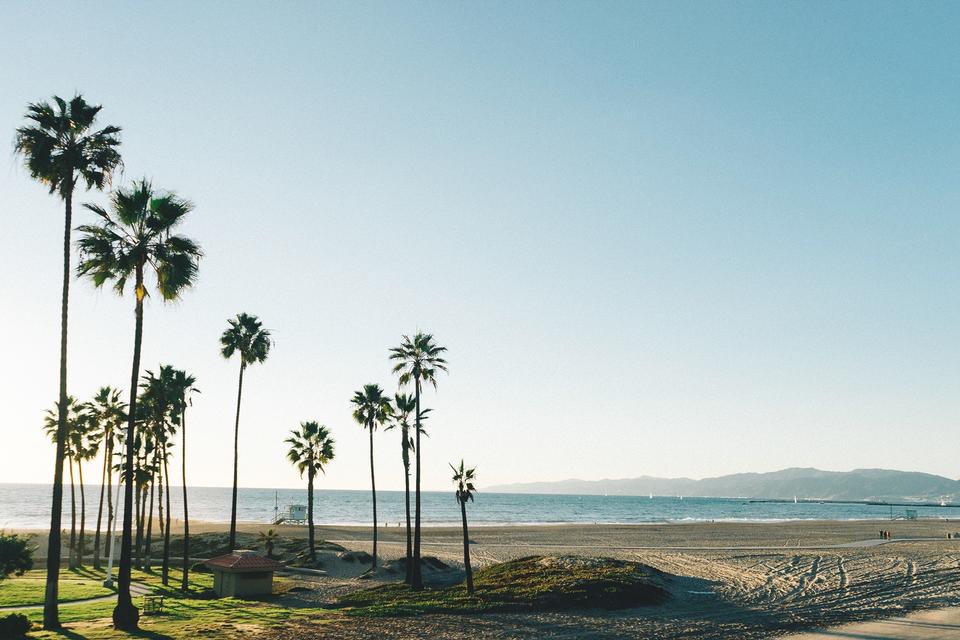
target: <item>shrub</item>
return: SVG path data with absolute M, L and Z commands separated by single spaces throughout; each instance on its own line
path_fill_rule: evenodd
M 7 535 L 0 533 L 0 581 L 13 573 L 19 576 L 33 567 L 32 553 L 33 549 L 29 545 L 29 538 L 15 534 Z
M 0 638 L 23 638 L 31 628 L 32 624 L 26 616 L 22 614 L 12 614 L 5 617 L 0 618 Z

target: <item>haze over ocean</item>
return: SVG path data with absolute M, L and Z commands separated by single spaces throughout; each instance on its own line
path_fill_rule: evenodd
M 906 508 L 859 504 L 753 502 L 738 498 L 706 498 L 667 496 L 596 496 L 495 493 L 480 493 L 471 514 L 471 525 L 594 523 L 640 524 L 645 523 L 707 521 L 858 520 L 889 518 L 891 513 L 903 518 Z M 0 484 L 0 528 L 43 528 L 49 525 L 49 486 Z M 315 498 L 316 524 L 370 525 L 370 492 L 361 490 L 317 490 Z M 278 498 L 281 515 L 291 504 L 306 504 L 306 492 L 302 490 L 240 488 L 238 500 L 238 521 L 268 524 L 274 516 L 275 494 Z M 224 523 L 230 519 L 230 488 L 189 487 L 190 520 Z M 461 512 L 450 491 L 423 493 L 425 526 L 458 526 Z M 395 528 L 403 519 L 403 493 L 398 491 L 377 491 L 380 524 Z M 920 518 L 959 518 L 959 505 L 946 507 L 916 507 Z M 87 486 L 87 532 L 95 527 L 96 507 L 99 485 Z M 182 500 L 179 487 L 174 487 L 171 496 L 172 514 L 182 514 Z M 64 504 L 65 523 L 69 526 L 69 494 Z

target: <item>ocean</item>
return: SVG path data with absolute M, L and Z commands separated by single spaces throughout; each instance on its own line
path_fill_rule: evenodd
M 731 498 L 707 498 L 667 496 L 641 496 L 553 495 L 479 492 L 467 509 L 471 525 L 507 525 L 584 523 L 637 524 L 709 521 L 767 522 L 797 520 L 864 520 L 906 516 L 907 509 L 915 509 L 919 518 L 960 518 L 960 506 L 921 506 L 913 507 L 873 505 L 859 503 L 765 502 Z M 37 484 L 0 484 L 0 529 L 25 528 L 45 528 L 49 526 L 50 485 Z M 315 490 L 315 520 L 316 524 L 369 525 L 371 516 L 371 494 L 363 490 Z M 240 488 L 238 495 L 238 521 L 268 524 L 274 519 L 275 506 L 285 515 L 288 505 L 306 503 L 306 489 Z M 229 488 L 190 487 L 189 495 L 191 521 L 229 522 L 231 492 Z M 452 491 L 423 493 L 423 522 L 425 526 L 460 526 L 460 511 Z M 378 491 L 378 514 L 381 525 L 396 526 L 404 520 L 403 491 Z M 86 487 L 86 516 L 88 529 L 95 525 L 99 495 L 99 484 Z M 171 502 L 173 519 L 182 519 L 181 488 L 173 487 Z M 64 526 L 69 527 L 69 489 L 67 485 L 64 498 Z M 79 490 L 76 504 L 79 518 Z

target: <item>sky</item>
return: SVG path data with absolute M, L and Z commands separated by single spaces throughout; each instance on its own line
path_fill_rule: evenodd
M 405 332 L 429 331 L 448 349 L 449 371 L 423 399 L 434 410 L 423 449 L 425 488 L 449 489 L 449 463 L 464 457 L 484 485 L 575 477 L 706 476 L 807 465 L 836 470 L 878 466 L 960 477 L 955 444 L 960 415 L 960 161 L 960 6 L 953 3 L 608 2 L 285 2 L 58 3 L 55 11 L 25 2 L 3 2 L 0 38 L 0 196 L 0 331 L 5 338 L 0 378 L 0 482 L 50 482 L 54 450 L 41 434 L 42 415 L 57 397 L 63 204 L 30 178 L 11 147 L 28 102 L 79 93 L 104 107 L 99 122 L 123 126 L 124 185 L 144 175 L 196 204 L 182 231 L 204 246 L 198 284 L 173 305 L 150 299 L 145 316 L 143 367 L 169 363 L 195 374 L 201 391 L 189 415 L 188 481 L 197 486 L 229 486 L 238 363 L 221 358 L 217 344 L 228 318 L 242 311 L 258 315 L 276 340 L 269 359 L 246 373 L 240 429 L 240 486 L 297 488 L 303 482 L 285 458 L 284 437 L 304 419 L 326 423 L 336 440 L 336 456 L 317 488 L 368 488 L 369 442 L 351 417 L 350 396 L 366 382 L 397 390 L 387 356 Z M 133 340 L 133 300 L 73 278 L 70 309 L 69 392 L 86 400 L 102 385 L 128 386 Z M 375 436 L 377 488 L 402 488 L 399 436 L 392 431 Z M 77 202 L 104 203 L 106 194 L 77 192 Z

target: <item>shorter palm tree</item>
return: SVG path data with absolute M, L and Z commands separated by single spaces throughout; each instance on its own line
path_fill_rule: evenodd
M 275 529 L 271 528 L 265 532 L 261 531 L 258 535 L 258 539 L 265 549 L 266 556 L 272 559 L 274 547 L 279 537 L 279 535 Z
M 373 516 L 373 536 L 372 567 L 371 571 L 376 572 L 377 566 L 377 539 L 378 529 L 374 458 L 374 442 L 373 435 L 378 426 L 383 426 L 393 413 L 390 399 L 384 395 L 383 389 L 379 385 L 373 384 L 366 384 L 361 391 L 357 391 L 351 401 L 355 408 L 353 414 L 355 421 L 369 431 L 371 483 Z
M 306 470 L 308 482 L 308 542 L 311 561 L 316 562 L 314 520 L 313 516 L 314 498 L 314 481 L 317 471 L 325 473 L 325 467 L 334 457 L 334 448 L 335 442 L 332 438 L 327 427 L 314 421 L 301 422 L 300 429 L 291 431 L 291 437 L 284 441 L 290 445 L 287 457 L 298 468 L 301 478 Z
M 470 561 L 469 538 L 466 511 L 466 503 L 474 499 L 475 488 L 473 484 L 475 477 L 475 468 L 467 469 L 462 459 L 459 468 L 449 465 L 454 472 L 452 480 L 456 488 L 455 495 L 461 508 L 463 535 L 465 569 L 468 594 L 473 594 L 474 590 L 472 569 Z
M 55 445 L 59 446 L 58 440 L 60 432 L 59 425 L 59 418 L 61 414 L 65 416 L 64 447 L 64 462 L 68 463 L 71 497 L 71 527 L 69 543 L 68 567 L 74 570 L 77 566 L 76 541 L 76 498 L 73 465 L 77 453 L 75 448 L 76 440 L 75 434 L 83 419 L 80 405 L 73 396 L 67 396 L 66 411 L 59 411 L 60 403 L 56 403 L 54 408 L 45 413 L 43 431 Z

